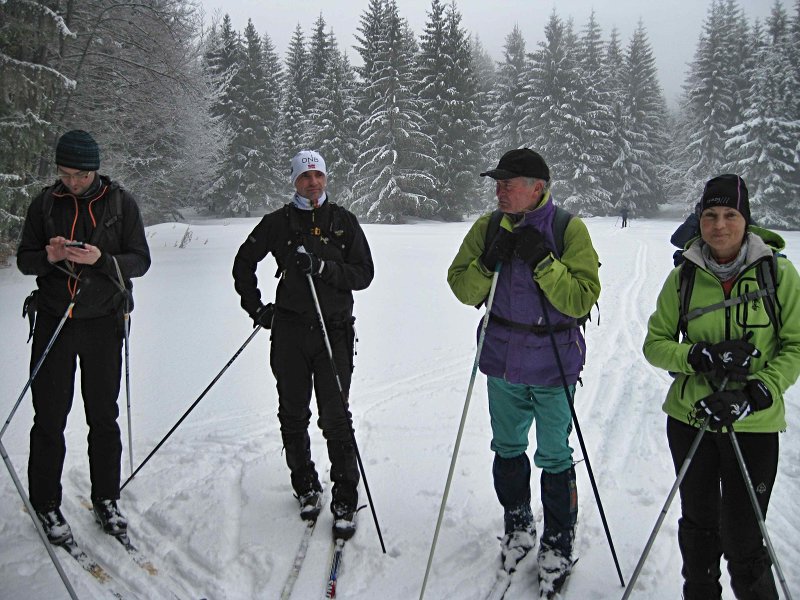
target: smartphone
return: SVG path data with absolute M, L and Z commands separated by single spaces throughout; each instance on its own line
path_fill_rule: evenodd
M 67 241 L 65 244 L 66 247 L 68 247 L 85 248 L 85 243 L 80 241 Z

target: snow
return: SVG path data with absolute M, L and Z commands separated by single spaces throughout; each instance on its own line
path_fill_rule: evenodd
M 90 494 L 84 420 L 78 397 L 68 425 L 63 510 L 80 544 L 107 567 L 128 596 L 141 599 L 178 598 L 241 599 L 278 597 L 303 530 L 281 451 L 274 380 L 268 366 L 268 334 L 258 334 L 159 451 L 123 491 L 120 505 L 129 520 L 132 538 L 160 571 L 149 576 L 102 534 L 80 500 Z M 348 545 L 338 593 L 342 599 L 397 599 L 418 598 L 464 402 L 475 351 L 475 327 L 482 313 L 457 302 L 447 287 L 445 273 L 470 223 L 365 226 L 376 264 L 376 278 L 369 289 L 355 294 L 359 346 L 351 398 L 358 443 L 387 550 L 383 556 L 369 509 L 361 510 L 358 534 Z M 588 358 L 576 399 L 578 418 L 625 581 L 632 573 L 674 481 L 660 406 L 669 382 L 669 375 L 646 364 L 640 350 L 650 312 L 671 263 L 670 236 L 678 220 L 632 220 L 626 230 L 612 217 L 586 220 L 602 261 L 601 318 L 587 325 Z M 179 247 L 187 225 L 168 223 L 147 228 L 154 260 L 149 274 L 136 281 L 130 357 L 134 461 L 137 467 L 233 356 L 252 332 L 250 321 L 239 307 L 230 272 L 234 255 L 257 219 L 196 222 L 188 246 Z M 478 374 L 425 598 L 480 598 L 490 591 L 498 559 L 503 514 L 492 489 L 490 439 L 484 376 Z M 0 598 L 50 599 L 68 597 L 5 469 L 0 478 Z M 790 589 L 800 590 L 800 516 L 795 507 L 800 491 L 800 443 L 798 439 L 800 386 L 787 392 L 789 432 L 781 437 L 781 460 L 767 525 Z M 569 597 L 585 599 L 620 598 L 622 592 L 584 461 L 577 464 L 580 509 L 577 542 L 579 560 L 570 582 Z M 35 283 L 12 267 L 0 271 L 2 347 L 2 418 L 10 411 L 25 383 L 28 369 L 27 321 L 20 318 L 21 303 Z M 679 598 L 680 562 L 676 534 L 679 500 L 675 500 L 652 549 L 631 598 Z M 323 597 L 331 518 L 327 508 L 322 514 L 292 598 Z M 26 396 L 2 440 L 24 484 L 32 409 Z M 109 594 L 63 552 L 57 553 L 80 598 L 104 598 Z M 510 588 L 507 599 L 531 598 L 536 574 L 523 571 Z M 327 487 L 329 466 L 321 433 L 312 425 L 312 450 Z M 258 272 L 265 297 L 272 298 L 274 263 L 267 258 Z M 789 257 L 800 258 L 800 232 L 787 232 Z M 534 512 L 541 528 L 537 473 L 533 478 Z M 120 424 L 127 445 L 127 422 L 123 384 Z M 122 456 L 124 477 L 129 473 L 127 446 Z M 582 458 L 578 441 L 572 436 L 577 459 Z M 723 575 L 724 596 L 733 597 Z

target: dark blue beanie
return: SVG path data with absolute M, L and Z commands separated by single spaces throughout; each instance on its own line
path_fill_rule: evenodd
M 88 132 L 81 130 L 71 130 L 62 135 L 57 143 L 55 161 L 58 166 L 88 171 L 95 171 L 99 170 L 100 158 L 99 146 Z

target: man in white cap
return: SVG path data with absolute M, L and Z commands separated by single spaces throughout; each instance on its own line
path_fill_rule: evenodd
M 293 200 L 280 209 L 265 215 L 241 246 L 234 261 L 233 275 L 242 306 L 257 326 L 272 329 L 270 365 L 277 381 L 279 423 L 292 486 L 300 504 L 300 517 L 305 520 L 315 520 L 321 511 L 322 489 L 310 450 L 309 426 L 312 388 L 317 400 L 319 425 L 327 442 L 333 486 L 331 507 L 334 517 L 333 536 L 346 539 L 355 534 L 355 515 L 357 508 L 359 475 L 348 401 L 355 341 L 352 291 L 366 288 L 372 281 L 374 270 L 370 249 L 357 219 L 351 212 L 331 202 L 326 193 L 327 173 L 324 159 L 316 151 L 302 150 L 291 161 L 291 181 L 295 189 Z M 280 279 L 274 304 L 262 302 L 256 274 L 257 264 L 270 253 L 276 259 Z M 320 324 L 320 319 L 308 281 L 311 274 L 324 319 L 339 381 L 335 378 Z

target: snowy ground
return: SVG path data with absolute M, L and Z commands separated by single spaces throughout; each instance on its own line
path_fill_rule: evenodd
M 383 556 L 369 510 L 360 512 L 360 530 L 348 547 L 338 595 L 344 599 L 403 599 L 418 598 L 475 353 L 474 330 L 481 313 L 458 303 L 447 288 L 445 272 L 469 224 L 427 224 L 365 227 L 377 268 L 372 287 L 355 295 L 359 344 L 351 398 L 357 437 L 388 553 Z M 114 575 L 129 598 L 273 599 L 279 596 L 302 531 L 281 451 L 276 415 L 276 393 L 267 362 L 268 334 L 260 333 L 170 439 L 123 492 L 121 506 L 129 518 L 132 538 L 160 569 L 155 578 L 132 564 L 119 546 L 101 534 L 79 498 L 89 494 L 84 421 L 78 397 L 68 426 L 63 509 L 78 539 Z M 631 221 L 629 229 L 618 229 L 616 218 L 594 218 L 587 221 L 602 263 L 601 324 L 588 324 L 588 361 L 576 399 L 578 416 L 623 574 L 628 581 L 674 480 L 660 405 L 669 382 L 668 375 L 647 365 L 640 351 L 648 317 L 672 259 L 668 239 L 678 220 Z M 250 321 L 240 309 L 230 274 L 233 256 L 257 219 L 192 224 L 190 244 L 180 249 L 187 225 L 163 224 L 147 229 L 154 260 L 150 273 L 136 282 L 131 355 L 134 452 L 137 466 L 204 389 L 252 332 Z M 478 376 L 426 598 L 482 599 L 493 582 L 503 515 L 493 493 L 484 377 Z M 49 599 L 68 597 L 4 467 L 0 474 L 0 599 Z M 783 436 L 779 474 L 767 525 L 790 588 L 800 594 L 800 514 L 796 509 L 800 488 L 800 386 L 787 393 L 789 432 Z M 580 505 L 577 551 L 580 558 L 568 591 L 572 599 L 620 598 L 622 593 L 584 462 L 577 465 Z M 0 412 L 4 421 L 28 378 L 27 322 L 20 317 L 21 303 L 35 283 L 12 268 L 0 270 L 0 329 L 6 332 L 1 349 Z M 679 598 L 680 562 L 676 538 L 677 500 L 663 524 L 632 598 Z M 322 516 L 292 598 L 322 598 L 329 543 L 330 514 Z M 33 415 L 26 397 L 2 441 L 22 481 L 26 482 L 27 436 Z M 81 598 L 105 598 L 108 594 L 60 550 L 63 566 Z M 534 573 L 522 573 L 507 595 L 508 600 L 532 597 Z M 319 430 L 312 428 L 313 452 L 327 483 L 327 459 Z M 268 258 L 259 274 L 268 298 L 272 294 L 274 263 Z M 800 232 L 787 233 L 788 255 L 800 260 Z M 538 498 L 538 476 L 534 477 L 534 497 Z M 123 475 L 129 471 L 126 446 Z M 724 575 L 725 597 L 732 597 Z

